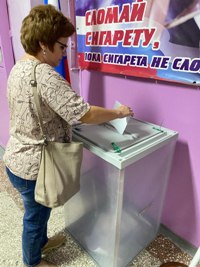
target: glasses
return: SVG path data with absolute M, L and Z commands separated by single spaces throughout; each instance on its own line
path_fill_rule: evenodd
M 56 41 L 56 43 L 60 44 L 60 45 L 62 49 L 63 50 L 67 49 L 68 46 L 65 44 L 59 41 Z

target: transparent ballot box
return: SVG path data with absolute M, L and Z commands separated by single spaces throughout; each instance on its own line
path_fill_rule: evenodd
M 105 267 L 123 267 L 128 266 L 132 259 L 152 241 L 156 237 L 160 223 L 162 208 L 174 149 L 178 134 L 174 131 L 149 123 L 131 118 L 128 123 L 123 135 L 119 134 L 110 124 L 94 125 L 80 125 L 74 128 L 73 133 L 74 140 L 84 142 L 84 152 L 81 170 L 81 186 L 80 191 L 65 204 L 64 209 L 66 229 L 87 252 L 94 259 L 98 266 Z

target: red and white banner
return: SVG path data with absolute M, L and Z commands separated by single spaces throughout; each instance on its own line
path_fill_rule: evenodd
M 82 1 L 76 0 L 76 15 L 77 37 L 79 64 L 82 69 L 88 69 L 119 74 L 179 82 L 196 85 L 200 85 L 200 61 L 199 57 L 200 31 L 200 0 L 147 0 L 137 0 L 133 1 L 129 0 L 88 0 Z

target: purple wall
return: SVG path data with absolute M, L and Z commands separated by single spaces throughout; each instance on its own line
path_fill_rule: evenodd
M 116 100 L 117 100 L 132 107 L 135 113 L 135 117 L 144 120 L 157 124 L 162 124 L 163 126 L 179 132 L 179 136 L 175 151 L 174 159 L 167 192 L 162 219 L 162 223 L 164 224 L 175 233 L 197 247 L 200 245 L 200 181 L 199 177 L 200 171 L 200 136 L 199 138 L 200 128 L 199 120 L 200 114 L 200 91 L 193 87 L 172 83 L 162 83 L 151 80 L 120 76 L 115 76 L 103 73 L 84 71 L 81 74 L 82 87 L 81 93 L 91 104 L 100 105 L 111 108 Z
M 9 25 L 7 9 L 6 0 L 1 0 L 0 5 L 0 16 L 1 20 L 0 27 L 0 52 L 1 54 L 0 59 L 1 57 L 0 65 L 0 117 L 0 145 L 4 147 L 6 144 L 8 139 L 9 117 L 7 100 L 6 95 L 6 88 L 7 78 L 10 71 L 14 63 L 12 48 L 11 42 L 11 38 L 9 32 Z

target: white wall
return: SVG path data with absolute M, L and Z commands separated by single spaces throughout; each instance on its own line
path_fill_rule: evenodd
M 31 8 L 32 7 L 41 4 L 43 4 L 43 0 L 31 0 L 21 1 L 11 0 L 7 0 L 9 15 L 10 24 L 12 40 L 15 61 L 20 59 L 24 54 L 24 50 L 21 44 L 20 39 L 20 30 L 23 18 L 28 14 Z
M 23 18 L 25 17 L 30 9 L 30 1 L 28 0 L 24 1 L 8 0 L 7 1 L 9 14 L 10 26 L 12 39 L 13 49 L 14 53 L 15 61 L 19 59 L 23 56 L 24 52 L 24 50 L 21 44 L 20 39 L 20 29 Z
M 23 19 L 29 12 L 31 8 L 37 5 L 43 4 L 45 2 L 42 0 L 31 0 L 21 1 L 11 0 L 7 0 L 9 13 L 9 16 L 11 32 L 13 48 L 14 55 L 15 61 L 19 60 L 24 54 L 24 50 L 21 44 L 20 39 L 20 32 L 21 24 Z M 79 88 L 79 72 L 76 68 L 74 71 L 74 67 L 76 67 L 77 63 L 77 56 L 75 42 L 76 38 L 75 34 L 69 41 L 68 55 L 69 69 L 73 68 L 73 71 L 70 71 L 70 75 L 72 88 L 78 92 L 80 91 Z M 65 16 L 70 17 L 71 17 L 72 23 L 76 24 L 75 23 L 74 5 L 74 1 L 68 0 L 60 0 L 61 8 L 62 11 Z

